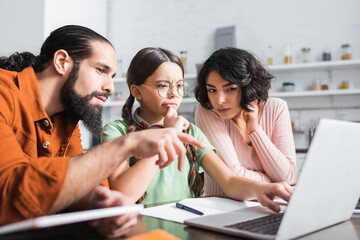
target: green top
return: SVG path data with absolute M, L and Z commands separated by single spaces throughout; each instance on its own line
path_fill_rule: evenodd
M 181 199 L 194 197 L 194 194 L 189 187 L 188 182 L 188 176 L 190 168 L 189 161 L 185 155 L 185 163 L 182 173 L 178 169 L 178 164 L 177 160 L 172 162 L 170 165 L 163 169 L 159 169 L 154 176 L 146 192 L 147 193 L 142 203 L 145 204 L 152 204 L 172 201 L 176 201 Z M 104 127 L 102 135 L 102 142 L 106 142 L 114 139 L 126 134 L 128 124 L 126 121 L 116 120 L 109 123 Z M 209 142 L 201 130 L 193 124 L 190 124 L 189 134 L 205 143 L 207 147 L 205 149 L 195 148 L 198 156 L 198 161 L 194 164 L 199 173 L 204 172 L 200 164 L 202 157 L 208 152 L 215 149 Z

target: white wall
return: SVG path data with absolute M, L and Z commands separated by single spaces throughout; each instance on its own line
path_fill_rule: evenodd
M 323 50 L 330 49 L 333 60 L 339 60 L 341 55 L 340 46 L 345 43 L 351 44 L 352 55 L 355 59 L 360 59 L 360 0 L 259 0 L 255 1 L 245 0 L 199 0 L 195 1 L 189 0 L 152 0 L 122 1 L 112 0 L 111 20 L 110 33 L 109 37 L 117 50 L 118 57 L 122 59 L 125 72 L 132 57 L 142 48 L 151 46 L 166 48 L 178 54 L 182 50 L 188 50 L 187 68 L 189 73 L 195 73 L 195 64 L 202 62 L 213 52 L 215 28 L 236 25 L 236 37 L 237 47 L 252 51 L 264 62 L 267 55 L 268 46 L 272 45 L 274 64 L 282 64 L 286 43 L 291 43 L 295 62 L 301 62 L 300 48 L 310 46 L 312 61 L 320 61 Z M 307 148 L 309 139 L 307 130 L 311 127 L 311 121 L 317 121 L 319 117 L 335 118 L 347 120 L 360 120 L 360 112 L 359 95 L 354 96 L 295 98 L 286 98 L 291 109 L 291 116 L 301 128 L 305 130 L 303 134 L 296 133 L 294 137 L 298 148 Z M 320 78 L 324 81 L 328 81 L 329 75 L 328 71 L 305 71 L 296 73 L 276 74 L 277 79 L 274 79 L 272 91 L 278 91 L 284 81 L 292 81 L 296 83 L 297 90 L 309 90 L 315 78 Z M 360 88 L 360 69 L 348 71 L 332 71 L 334 81 L 330 83 L 330 88 L 336 88 L 340 81 L 347 80 L 351 82 L 355 88 Z M 111 116 L 106 120 L 112 120 L 121 116 L 120 108 L 112 107 Z M 192 108 L 181 112 L 191 120 Z M 308 108 L 314 104 L 319 107 Z
M 0 0 L 0 27 L 1 31 L 0 40 L 0 55 L 9 55 L 17 51 L 29 51 L 35 54 L 39 54 L 41 46 L 44 41 L 52 31 L 61 26 L 71 24 L 82 25 L 90 28 L 105 36 L 107 35 L 107 28 L 108 22 L 107 13 L 108 1 L 102 0 L 20 0 Z M 91 136 L 81 123 L 80 126 L 83 143 L 83 148 L 88 149 L 91 145 Z
M 0 55 L 10 55 L 15 52 L 29 51 L 38 55 L 43 39 L 44 5 L 44 0 L 4 0 L 0 0 Z
M 104 36 L 108 35 L 107 34 L 107 1 L 103 0 L 63 0 L 59 1 L 49 0 L 45 0 L 45 7 L 44 11 L 45 15 L 44 28 L 44 39 L 55 29 L 62 26 L 67 25 L 80 25 L 88 27 Z
M 176 0 L 152 0 L 122 1 L 112 0 L 113 7 L 111 13 L 112 24 L 110 38 L 117 50 L 119 58 L 123 59 L 124 68 L 127 69 L 130 61 L 137 51 L 144 47 L 153 46 L 160 46 L 169 49 L 178 54 L 180 50 L 188 50 L 188 66 L 189 72 L 195 72 L 195 63 L 204 61 L 211 53 L 213 49 L 214 30 L 218 27 L 236 25 L 236 31 L 237 47 L 250 50 L 264 60 L 268 45 L 273 46 L 275 64 L 282 62 L 284 49 L 287 42 L 292 42 L 294 55 L 300 54 L 300 49 L 305 46 L 310 46 L 313 58 L 318 60 L 322 52 L 328 47 L 331 51 L 334 59 L 338 59 L 340 55 L 340 45 L 344 43 L 351 43 L 354 58 L 360 58 L 360 1 L 356 0 L 270 0 L 259 0 L 255 1 L 245 0 L 199 0 L 195 1 L 187 0 L 180 1 Z
M 45 7 L 44 11 L 45 15 L 44 28 L 44 39 L 55 29 L 62 26 L 67 25 L 81 25 L 90 28 L 95 31 L 104 36 L 108 35 L 107 34 L 107 1 L 103 0 L 63 0 L 59 1 L 49 0 L 45 0 Z M 89 149 L 92 144 L 92 136 L 88 130 L 84 126 L 80 121 L 80 129 L 82 137 L 82 144 L 84 149 Z

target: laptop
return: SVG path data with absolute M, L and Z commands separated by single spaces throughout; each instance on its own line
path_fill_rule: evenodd
M 279 214 L 274 213 L 262 206 L 258 206 L 227 213 L 199 217 L 185 220 L 185 224 L 192 226 L 234 235 L 255 239 L 290 239 L 302 236 L 327 227 L 350 219 L 360 196 L 359 184 L 360 180 L 360 123 L 326 119 L 321 119 L 309 149 L 294 191 L 285 211 Z M 272 227 L 267 228 L 265 222 L 269 222 Z
M 139 212 L 143 208 L 143 204 L 136 204 L 132 205 L 115 207 L 112 207 L 96 209 L 74 212 L 44 216 L 38 217 L 17 222 L 5 225 L 0 227 L 0 235 L 2 235 L 20 231 L 35 229 L 51 227 L 68 224 L 87 221 L 98 219 L 118 216 L 124 214 L 135 212 Z

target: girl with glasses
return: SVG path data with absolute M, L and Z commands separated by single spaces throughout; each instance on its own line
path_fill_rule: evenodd
M 286 183 L 262 183 L 236 176 L 216 154 L 215 150 L 208 141 L 201 130 L 181 116 L 176 114 L 184 95 L 188 92 L 188 85 L 183 81 L 184 71 L 180 59 L 170 51 L 159 48 L 146 48 L 139 51 L 130 63 L 127 75 L 127 83 L 131 93 L 122 110 L 123 120 L 116 120 L 106 125 L 103 131 L 102 140 L 106 142 L 133 131 L 140 131 L 152 128 L 174 128 L 182 132 L 186 132 L 205 143 L 208 146 L 204 149 L 197 148 L 186 144 L 187 154 L 184 167 L 179 172 L 176 163 L 160 167 L 156 165 L 158 155 L 145 159 L 130 158 L 128 162 L 121 165 L 109 178 L 110 187 L 123 193 L 134 201 L 150 204 L 173 201 L 193 197 L 199 197 L 202 193 L 204 183 L 202 175 L 204 169 L 219 184 L 228 197 L 241 200 L 256 198 L 264 205 L 275 211 L 280 211 L 279 206 L 271 200 L 276 196 L 288 200 L 293 189 Z M 135 99 L 141 104 L 133 113 L 132 109 Z
M 277 182 L 284 181 L 290 184 L 294 184 L 296 180 L 296 173 L 295 148 L 289 112 L 286 102 L 278 98 L 268 98 L 268 91 L 273 77 L 252 54 L 244 50 L 233 48 L 223 48 L 213 53 L 205 62 L 199 73 L 195 94 L 196 98 L 200 103 L 196 110 L 195 117 L 196 123 L 206 135 L 211 143 L 218 149 L 219 155 L 227 165 L 236 175 L 263 182 Z M 211 176 L 205 174 L 205 195 L 223 195 L 222 189 Z

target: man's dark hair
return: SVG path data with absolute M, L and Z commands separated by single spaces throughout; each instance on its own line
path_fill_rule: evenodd
M 195 96 L 198 102 L 206 109 L 212 109 L 212 107 L 207 94 L 206 81 L 210 72 L 214 71 L 218 72 L 223 79 L 230 83 L 237 85 L 241 88 L 241 94 L 240 107 L 246 111 L 251 111 L 248 107 L 251 102 L 255 100 L 262 101 L 266 101 L 268 97 L 268 91 L 271 86 L 271 80 L 273 77 L 252 54 L 242 49 L 232 48 L 223 48 L 216 51 L 206 60 L 199 73 L 197 80 L 197 85 L 195 89 Z
M 7 70 L 20 72 L 25 68 L 29 66 L 33 67 L 35 72 L 41 72 L 48 66 L 53 58 L 55 52 L 61 49 L 66 51 L 75 63 L 78 63 L 91 56 L 92 52 L 91 41 L 97 40 L 105 42 L 112 46 L 110 42 L 104 37 L 92 30 L 83 26 L 71 25 L 67 25 L 54 30 L 45 41 L 42 46 L 40 54 L 36 56 L 29 52 L 15 53 L 9 57 L 0 57 L 0 67 Z

